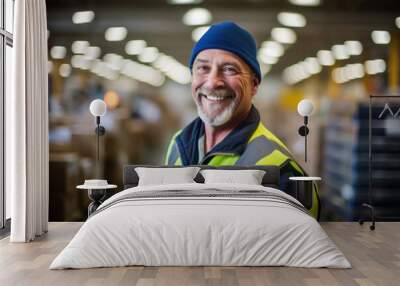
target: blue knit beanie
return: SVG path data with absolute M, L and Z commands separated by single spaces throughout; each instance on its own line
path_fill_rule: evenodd
M 249 32 L 232 22 L 223 22 L 212 25 L 196 44 L 193 48 L 189 63 L 189 67 L 191 71 L 196 56 L 202 51 L 208 49 L 219 49 L 228 51 L 235 54 L 245 61 L 255 73 L 260 83 L 261 80 L 261 73 L 259 64 L 257 60 L 257 51 L 255 39 L 253 37 Z

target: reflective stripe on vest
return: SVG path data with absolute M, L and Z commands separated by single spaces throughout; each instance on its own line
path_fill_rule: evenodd
M 173 144 L 173 145 L 170 150 L 168 158 L 166 164 L 169 165 L 176 165 L 176 164 L 177 159 L 180 159 L 179 152 L 177 145 L 178 144 Z
M 176 161 L 175 161 L 173 165 L 181 166 L 182 164 L 181 158 L 179 156 Z
M 280 140 L 273 134 L 260 122 L 257 128 L 250 138 L 248 142 L 250 142 L 256 138 L 260 136 L 264 136 L 271 140 L 271 141 L 275 142 L 281 146 L 282 148 L 286 149 L 286 151 L 290 153 L 289 149 L 286 147 L 284 143 Z
M 213 157 L 208 163 L 207 165 L 216 166 L 230 166 L 235 165 L 235 164 L 238 160 L 240 156 L 233 154 L 217 154 L 213 156 Z
M 176 165 L 176 162 L 179 156 L 179 151 L 177 145 L 175 141 L 176 137 L 183 131 L 181 130 L 179 130 L 179 131 L 175 133 L 171 140 L 169 145 L 168 148 L 165 160 L 165 165 Z
M 248 144 L 244 152 L 239 159 L 236 164 L 239 165 L 246 165 L 257 164 L 257 162 L 264 158 L 268 155 L 273 153 L 274 151 L 278 151 L 287 158 L 291 158 L 291 154 L 284 148 L 277 143 L 269 139 L 262 135 L 261 135 L 248 142 Z M 277 158 L 277 162 L 272 164 L 273 165 L 279 166 L 285 161 Z M 269 162 L 273 161 L 274 156 L 269 159 Z

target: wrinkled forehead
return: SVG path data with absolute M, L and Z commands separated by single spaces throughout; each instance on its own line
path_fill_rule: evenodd
M 233 53 L 228 51 L 217 49 L 208 49 L 200 52 L 196 57 L 194 64 L 195 65 L 199 63 L 205 63 L 221 65 L 228 64 L 233 64 L 241 68 L 248 70 L 251 68 L 247 65 L 245 61 L 240 58 L 240 57 Z

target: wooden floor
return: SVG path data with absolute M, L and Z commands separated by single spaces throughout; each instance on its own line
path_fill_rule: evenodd
M 35 285 L 51 285 L 55 286 L 64 285 L 72 286 L 79 285 L 132 285 L 143 286 L 164 285 L 168 286 L 191 285 L 224 285 L 228 286 L 241 285 L 257 286 L 266 285 L 367 285 L 400 285 L 400 223 L 393 222 L 377 223 L 377 229 L 373 232 L 369 230 L 368 225 L 360 226 L 356 223 L 322 223 L 323 227 L 349 260 L 354 268 L 348 270 L 332 269 L 312 269 L 281 267 L 130 267 L 75 270 L 48 270 L 49 264 L 79 229 L 82 223 L 50 223 L 49 233 L 31 243 L 23 244 L 9 243 L 9 238 L 0 240 L 0 286 Z

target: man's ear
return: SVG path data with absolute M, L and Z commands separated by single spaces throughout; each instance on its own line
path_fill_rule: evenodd
M 253 85 L 252 96 L 256 95 L 256 94 L 258 90 L 259 84 L 260 84 L 258 78 L 255 76 L 253 76 L 252 85 Z

